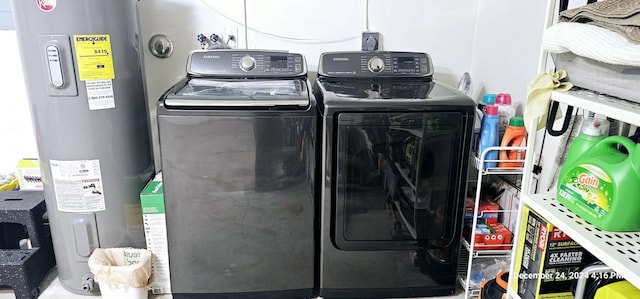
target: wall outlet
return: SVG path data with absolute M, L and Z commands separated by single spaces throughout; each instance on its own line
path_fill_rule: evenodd
M 363 32 L 362 35 L 362 50 L 365 51 L 372 51 L 379 50 L 380 46 L 380 33 L 378 32 Z

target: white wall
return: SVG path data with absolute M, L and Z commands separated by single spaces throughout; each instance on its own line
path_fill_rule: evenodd
M 526 86 L 538 73 L 537 67 L 547 6 L 547 1 L 488 0 L 490 1 L 479 1 L 475 29 L 472 57 L 471 73 L 476 100 L 486 93 L 511 93 L 513 100 L 517 105 L 518 114 L 522 115 L 526 98 Z
M 330 0 L 321 1 L 311 0 L 274 0 L 270 1 L 248 0 L 246 8 L 248 31 L 246 40 L 244 32 L 244 7 L 242 1 L 217 0 L 143 0 L 138 3 L 141 27 L 141 38 L 145 46 L 151 36 L 160 33 L 170 36 L 177 48 L 169 59 L 159 59 L 149 56 L 145 64 L 148 68 L 146 75 L 151 84 L 155 84 L 158 76 L 172 77 L 171 83 L 184 75 L 184 65 L 189 51 L 200 48 L 195 36 L 200 33 L 225 35 L 228 31 L 237 32 L 239 48 L 266 49 L 280 49 L 303 53 L 311 70 L 315 69 L 320 53 L 330 51 L 359 50 L 361 45 L 361 33 L 367 29 L 382 33 L 384 50 L 424 51 L 431 54 L 442 81 L 455 85 L 461 73 L 469 70 L 471 59 L 469 54 L 472 45 L 477 2 L 465 0 L 402 0 L 398 1 L 368 0 L 368 19 L 366 0 L 354 1 Z M 164 69 L 163 74 L 154 73 L 156 67 Z M 150 54 L 147 48 L 144 54 Z
M 29 157 L 37 157 L 37 152 L 35 140 L 23 77 L 18 46 L 15 31 L 9 30 L 0 30 L 0 74 L 0 90 L 2 90 L 0 97 L 0 173 L 5 173 L 14 171 L 17 161 L 22 158 Z
M 12 30 L 14 29 L 13 18 L 11 10 L 11 6 L 9 0 L 0 0 L 0 30 Z

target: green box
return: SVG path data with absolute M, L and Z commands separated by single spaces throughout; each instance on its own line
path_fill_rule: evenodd
M 165 214 L 164 200 L 163 185 L 162 180 L 161 173 L 158 173 L 153 180 L 150 181 L 145 187 L 141 193 L 140 197 L 141 199 L 141 205 L 143 210 L 143 214 Z
M 142 212 L 147 249 L 153 253 L 152 266 L 152 273 L 150 281 L 150 286 L 153 294 L 158 294 L 171 293 L 169 262 L 167 240 L 166 220 L 162 179 L 161 173 L 158 173 L 153 180 L 148 183 L 140 194 Z

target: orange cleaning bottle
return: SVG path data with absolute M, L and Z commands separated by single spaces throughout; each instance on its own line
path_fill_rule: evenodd
M 500 146 L 503 147 L 525 147 L 526 145 L 527 132 L 524 126 L 524 119 L 521 117 L 511 117 L 502 139 Z M 516 168 L 523 167 L 523 161 L 525 157 L 525 149 L 507 150 L 504 149 L 499 151 L 499 159 L 498 168 Z

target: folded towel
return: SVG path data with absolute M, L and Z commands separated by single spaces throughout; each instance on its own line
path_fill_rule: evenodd
M 563 80 L 566 79 L 566 73 L 563 69 L 556 72 L 548 71 L 540 74 L 530 82 L 527 84 L 527 100 L 524 113 L 525 124 L 527 131 L 531 132 L 541 129 L 545 127 L 552 91 L 565 91 L 574 86 L 569 82 Z M 539 118 L 535 128 L 531 128 L 530 125 L 531 120 L 537 117 Z M 561 117 L 561 113 L 557 113 L 556 118 Z
M 573 9 L 561 12 L 559 18 L 559 22 L 568 22 L 591 23 L 598 26 L 616 31 L 620 33 L 634 43 L 640 43 L 640 0 L 605 0 L 586 5 Z
M 573 52 L 574 54 L 613 65 L 636 66 L 640 66 L 640 45 L 632 43 L 616 32 L 600 27 L 588 24 L 574 23 L 557 23 L 546 29 L 542 38 L 542 46 L 544 50 L 553 53 Z

